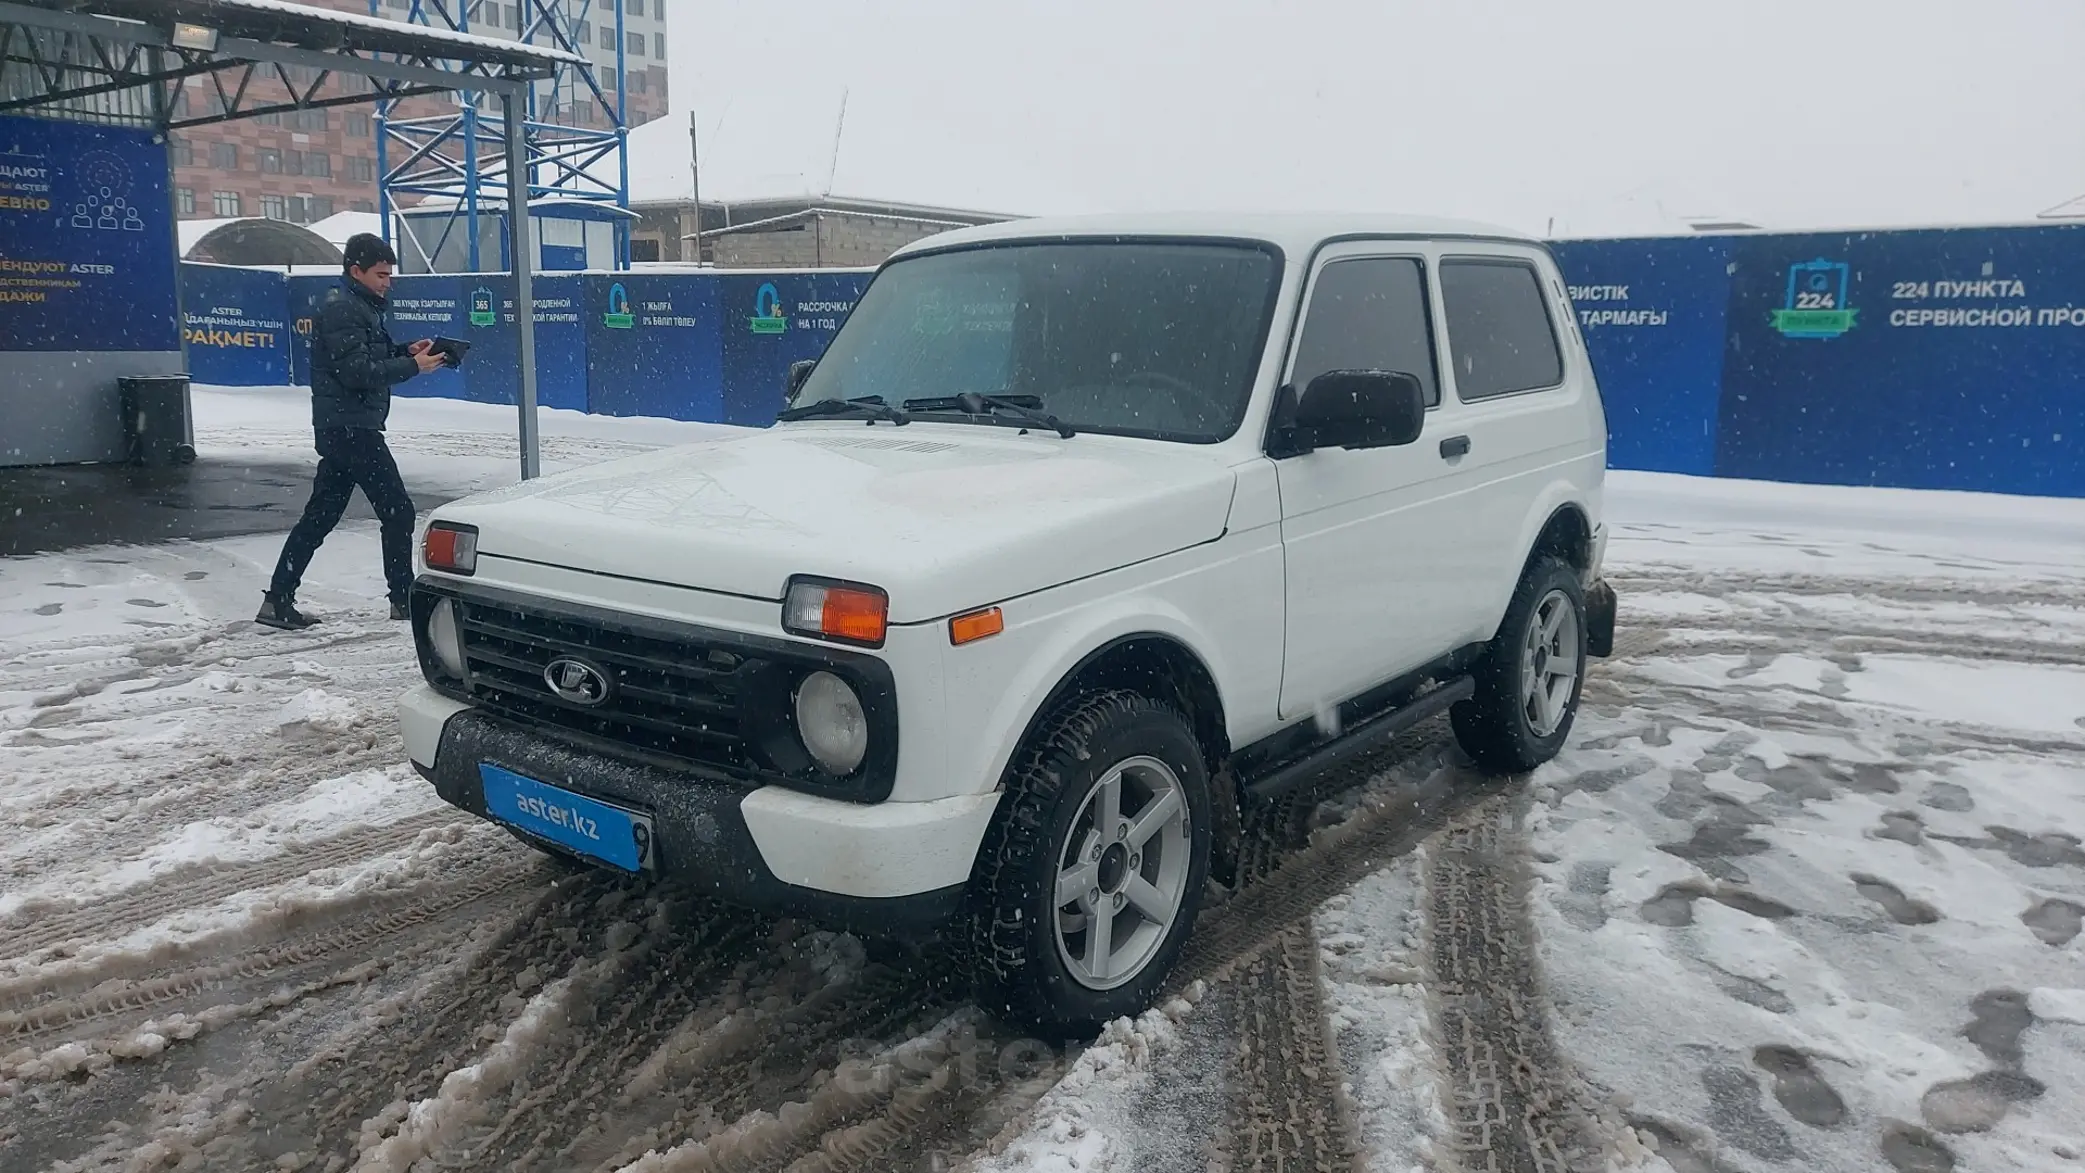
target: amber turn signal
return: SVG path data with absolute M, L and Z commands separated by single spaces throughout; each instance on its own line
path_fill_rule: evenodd
M 873 647 L 881 646 L 887 635 L 888 595 L 876 588 L 816 580 L 800 579 L 792 582 L 785 598 L 784 628 L 792 633 Z
M 1004 629 L 1004 618 L 1001 608 L 994 606 L 955 617 L 950 620 L 950 637 L 953 645 L 960 646 L 1001 633 Z

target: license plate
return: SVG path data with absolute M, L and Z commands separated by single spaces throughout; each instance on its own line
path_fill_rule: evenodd
M 650 816 L 609 804 L 531 779 L 490 763 L 481 763 L 480 770 L 487 811 L 494 819 L 628 872 L 648 871 L 652 866 L 653 836 Z

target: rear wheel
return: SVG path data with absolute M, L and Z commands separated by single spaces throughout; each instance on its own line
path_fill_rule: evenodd
M 1586 621 L 1582 587 L 1577 571 L 1561 559 L 1545 556 L 1532 563 L 1516 590 L 1501 627 L 1473 674 L 1476 694 L 1451 709 L 1451 722 L 1460 745 L 1482 770 L 1500 774 L 1524 773 L 1550 760 L 1563 747 L 1575 720 L 1586 664 Z
M 974 888 L 973 935 L 981 996 L 988 1008 L 1025 1024 L 1067 1032 L 1088 1033 L 1113 1018 L 1139 1013 L 1155 999 L 1173 968 L 1196 913 L 1209 862 L 1211 811 L 1207 767 L 1187 719 L 1169 707 L 1133 693 L 1107 692 L 1073 699 L 1052 715 L 1018 760 L 983 850 Z

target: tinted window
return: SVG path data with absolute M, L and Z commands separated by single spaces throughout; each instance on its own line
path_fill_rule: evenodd
M 1423 269 L 1419 260 L 1404 258 L 1370 258 L 1331 262 L 1319 273 L 1313 289 L 1290 380 L 1301 393 L 1313 378 L 1328 371 L 1346 369 L 1399 371 L 1419 377 L 1429 406 L 1440 402 Z
M 1557 386 L 1563 379 L 1562 360 L 1536 270 L 1528 264 L 1506 261 L 1453 260 L 1442 263 L 1440 278 L 1450 350 L 1460 398 L 1470 400 Z
M 892 404 L 972 393 L 1036 396 L 1048 411 L 1078 429 L 1198 443 L 1215 443 L 1233 434 L 1244 414 L 1280 272 L 1279 259 L 1267 250 L 1240 245 L 1122 241 L 1003 245 L 921 256 L 896 262 L 874 278 L 797 399 L 800 406 L 826 399 L 880 395 Z M 962 416 L 928 411 L 923 418 L 977 423 Z

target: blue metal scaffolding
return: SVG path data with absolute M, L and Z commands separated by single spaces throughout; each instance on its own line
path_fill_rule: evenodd
M 582 63 L 560 66 L 552 77 L 527 87 L 521 138 L 527 162 L 527 199 L 592 202 L 628 210 L 626 38 L 622 0 L 409 0 L 404 18 L 410 23 L 461 33 L 513 32 L 520 42 L 574 53 Z M 385 238 L 397 249 L 408 270 L 433 270 L 460 233 L 465 272 L 512 269 L 504 224 L 481 224 L 481 219 L 505 217 L 507 131 L 498 101 L 487 94 L 459 91 L 454 112 L 414 115 L 398 102 L 379 102 L 375 122 L 380 213 Z M 597 12 L 614 36 L 615 62 L 611 84 L 605 86 L 585 55 Z M 627 218 L 616 219 L 615 265 L 624 269 L 630 263 Z M 599 110 L 605 126 L 578 125 L 583 112 Z M 499 256 L 481 256 L 481 243 L 498 243 Z M 386 0 L 369 0 L 371 15 L 378 15 Z M 423 209 L 408 220 L 400 210 L 417 205 Z

